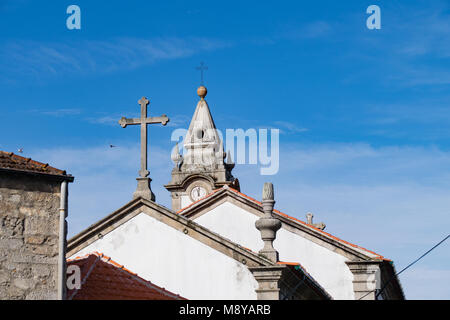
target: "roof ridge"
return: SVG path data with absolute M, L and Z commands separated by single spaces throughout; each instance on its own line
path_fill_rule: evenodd
M 383 256 L 375 252 L 342 239 L 322 230 L 315 227 L 299 219 L 286 214 L 276 209 L 273 209 L 273 213 L 274 212 L 291 220 L 299 223 L 307 227 L 327 236 L 339 242 L 349 245 L 354 248 L 360 249 L 367 252 L 377 256 L 378 259 L 382 260 L 391 261 L 390 259 L 387 259 Z M 204 197 L 177 211 L 178 214 L 182 214 L 182 212 L 188 209 L 199 202 L 211 197 L 215 193 L 221 190 L 229 190 L 239 195 L 244 197 L 257 204 L 261 206 L 262 204 L 261 202 L 229 186 L 227 189 L 222 188 L 216 189 L 212 192 Z
M 163 210 L 159 212 L 159 213 L 167 216 L 181 224 L 186 228 L 192 228 L 194 224 L 198 232 L 202 234 L 216 242 L 220 242 L 224 246 L 233 250 L 261 264 L 261 265 L 272 264 L 272 262 L 266 258 L 244 247 L 228 238 L 201 225 L 190 219 L 152 201 L 140 197 L 132 200 L 122 207 L 99 221 L 98 221 L 83 231 L 68 240 L 68 251 L 70 256 L 77 252 L 73 252 L 77 245 L 84 244 L 96 234 L 100 232 L 110 220 L 115 218 L 117 214 L 122 214 L 126 209 L 126 212 L 133 212 L 133 207 L 142 205 L 151 207 L 156 206 Z M 77 250 L 80 251 L 87 246 L 83 246 Z
M 219 189 L 214 189 L 213 191 L 201 198 L 193 202 L 187 206 L 181 209 L 176 212 L 177 214 L 185 210 L 199 202 L 211 196 L 217 192 L 225 189 L 221 188 L 217 188 Z
M 3 156 L 9 158 L 9 160 L 16 164 L 20 164 L 20 162 L 27 164 L 30 164 L 37 167 L 38 168 L 30 168 L 24 169 L 18 168 L 14 168 L 4 167 L 7 169 L 11 169 L 25 171 L 38 172 L 40 172 L 33 169 L 43 170 L 43 173 L 46 173 L 61 175 L 67 175 L 66 170 L 62 170 L 51 166 L 47 163 L 44 163 L 34 160 L 30 157 L 26 158 L 22 156 L 15 154 L 12 152 L 8 152 L 0 150 L 0 158 L 3 154 Z M 54 171 L 53 173 L 50 171 Z

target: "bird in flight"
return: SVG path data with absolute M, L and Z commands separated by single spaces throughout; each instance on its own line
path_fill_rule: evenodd
M 18 151 L 19 153 L 23 153 L 23 148 L 19 148 Z
M 109 145 L 111 149 L 112 148 L 117 147 L 117 146 L 111 144 Z

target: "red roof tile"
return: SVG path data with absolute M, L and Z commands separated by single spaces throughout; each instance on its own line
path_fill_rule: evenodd
M 132 272 L 110 258 L 98 252 L 94 252 L 85 256 L 67 260 L 67 266 L 76 265 L 80 267 L 81 271 L 81 289 L 76 289 L 68 290 L 67 297 L 70 300 L 186 300 L 186 299 L 154 284 L 140 277 L 135 273 Z
M 359 246 L 341 239 L 332 235 L 305 222 L 294 217 L 288 215 L 275 209 L 274 208 L 273 212 L 297 222 L 306 226 L 331 238 L 339 242 L 344 243 L 350 246 L 370 253 L 377 256 L 377 258 L 383 260 L 388 261 L 392 261 L 383 257 L 383 256 L 372 251 Z M 201 199 L 181 209 L 177 213 L 181 214 L 189 208 L 195 204 L 206 199 L 211 197 L 216 192 L 224 189 L 217 189 L 212 192 Z M 261 206 L 262 204 L 261 202 L 245 194 L 244 194 L 237 190 L 230 187 L 226 189 L 246 198 L 255 203 Z
M 62 170 L 52 167 L 47 163 L 46 164 L 36 161 L 35 161 L 30 158 L 26 158 L 15 154 L 11 152 L 0 151 L 0 169 L 6 169 L 27 172 L 48 174 L 62 176 L 67 176 L 66 171 Z
M 196 201 L 192 202 L 192 203 L 176 212 L 176 213 L 180 213 L 185 210 L 189 208 L 199 202 L 204 200 L 205 199 L 210 197 L 214 194 L 223 189 L 216 189 L 212 191 L 212 192 L 201 198 Z
M 306 276 L 314 285 L 316 288 L 316 292 L 320 293 L 318 294 L 323 294 L 329 298 L 332 299 L 332 298 L 322 286 L 312 277 L 300 263 L 294 262 L 290 262 L 278 261 L 277 264 L 281 265 L 285 265 L 295 272 L 299 272 Z

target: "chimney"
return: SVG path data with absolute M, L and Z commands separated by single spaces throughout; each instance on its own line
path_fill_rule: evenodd
M 306 215 L 307 220 L 307 224 L 312 225 L 313 223 L 313 217 L 314 215 L 310 212 L 309 211 Z
M 261 233 L 261 237 L 264 242 L 264 246 L 262 250 L 259 251 L 259 253 L 265 256 L 269 259 L 275 263 L 279 261 L 279 257 L 278 253 L 273 246 L 273 242 L 276 237 L 276 233 L 281 226 L 281 222 L 272 215 L 273 210 L 275 201 L 274 198 L 274 191 L 272 183 L 265 183 L 263 188 L 262 203 L 264 214 L 260 219 L 255 222 L 255 226 Z
M 307 220 L 307 224 L 312 225 L 312 226 L 321 230 L 324 230 L 326 226 L 325 223 L 322 222 L 318 223 L 313 223 L 313 219 L 314 215 L 310 212 L 309 211 L 306 215 Z

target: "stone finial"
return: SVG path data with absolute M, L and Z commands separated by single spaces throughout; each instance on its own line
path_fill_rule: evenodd
M 177 141 L 176 145 L 173 150 L 171 155 L 171 159 L 176 165 L 176 167 L 178 170 L 183 160 L 183 156 L 181 155 L 179 151 L 178 143 Z
M 314 215 L 310 212 L 309 211 L 306 215 L 307 220 L 307 224 L 308 224 L 312 225 L 313 223 L 313 219 Z
M 197 92 L 198 96 L 203 100 L 206 96 L 207 94 L 207 90 L 205 86 L 201 85 L 202 86 L 198 87 Z
M 264 243 L 264 248 L 258 252 L 265 256 L 274 262 L 279 261 L 279 257 L 278 253 L 273 246 L 273 242 L 276 238 L 276 233 L 281 227 L 281 222 L 272 215 L 274 205 L 275 201 L 274 198 L 273 183 L 265 183 L 263 189 L 263 198 L 262 203 L 264 214 L 260 219 L 255 222 L 256 228 L 260 231 L 262 239 Z
M 231 152 L 229 149 L 226 155 L 226 164 L 230 165 L 234 164 L 231 154 Z
M 314 226 L 316 228 L 321 229 L 319 230 L 324 230 L 326 226 L 325 223 L 322 222 L 318 223 L 313 223 L 313 219 L 314 215 L 310 212 L 309 211 L 306 215 L 307 220 L 307 224 Z
M 263 201 L 266 200 L 274 200 L 274 193 L 273 184 L 268 182 L 265 182 L 263 188 L 263 192 L 262 197 Z

